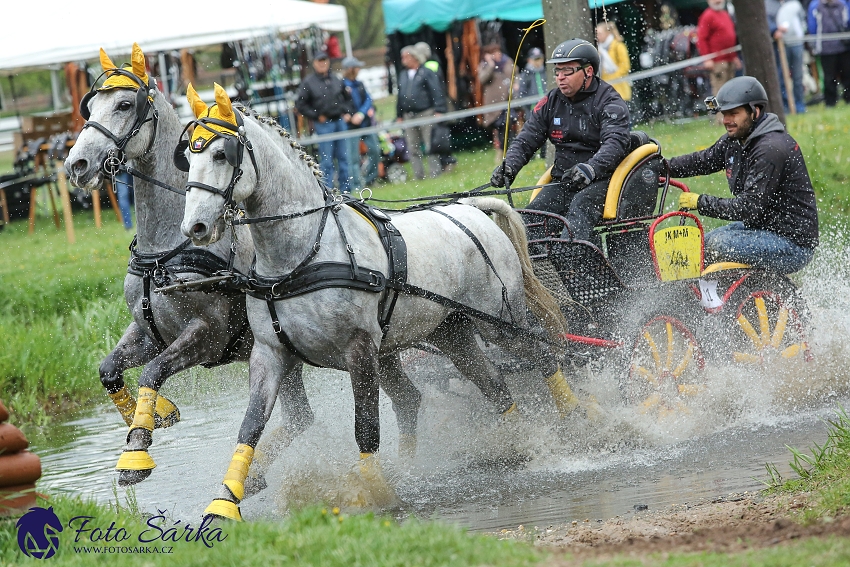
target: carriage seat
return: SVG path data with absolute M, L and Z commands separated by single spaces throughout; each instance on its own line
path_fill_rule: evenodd
M 663 159 L 660 152 L 660 145 L 642 131 L 631 131 L 630 136 L 630 145 L 628 154 L 615 170 L 609 182 L 602 218 L 603 221 L 615 221 L 652 215 L 657 204 L 658 180 L 663 168 Z M 552 181 L 551 166 L 536 183 L 542 186 Z M 533 190 L 531 197 L 532 201 L 539 192 L 540 188 Z

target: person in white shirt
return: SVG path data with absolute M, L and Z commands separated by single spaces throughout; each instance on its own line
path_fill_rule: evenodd
M 783 0 L 776 15 L 776 30 L 773 35 L 775 39 L 783 39 L 786 57 L 793 85 L 792 90 L 796 113 L 803 113 L 806 109 L 804 98 L 805 93 L 803 82 L 803 42 L 798 42 L 806 33 L 807 26 L 806 17 L 806 11 L 798 0 Z M 787 110 L 789 106 L 784 80 L 780 68 L 780 82 L 784 106 Z

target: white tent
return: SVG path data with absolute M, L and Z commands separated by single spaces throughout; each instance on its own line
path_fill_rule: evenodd
M 0 36 L 0 71 L 10 71 L 94 59 L 102 46 L 117 63 L 120 55 L 129 53 L 133 42 L 137 42 L 146 53 L 210 45 L 268 35 L 275 32 L 290 32 L 315 25 L 329 31 L 340 31 L 344 33 L 346 51 L 350 52 L 347 12 L 343 6 L 294 0 L 241 0 L 233 3 L 213 2 L 188 2 L 184 0 L 148 0 L 137 2 L 122 2 L 114 0 L 83 0 L 79 2 L 64 0 L 41 0 L 34 4 L 20 5 L 16 18 L 9 17 Z

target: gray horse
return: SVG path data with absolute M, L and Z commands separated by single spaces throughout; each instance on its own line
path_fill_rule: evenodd
M 204 513 L 241 520 L 239 506 L 252 453 L 272 410 L 281 378 L 301 359 L 350 372 L 355 404 L 355 437 L 361 455 L 360 470 L 373 495 L 391 495 L 376 455 L 379 443 L 378 386 L 403 400 L 414 392 L 399 363 L 398 351 L 424 341 L 435 345 L 507 415 L 516 409 L 497 371 L 480 350 L 474 333 L 536 364 L 546 378 L 560 410 L 568 411 L 578 405 L 548 345 L 528 329 L 525 294 L 534 295 L 539 318 L 562 333 L 564 324 L 557 306 L 531 272 L 520 215 L 499 199 L 482 199 L 388 217 L 333 196 L 316 179 L 322 175 L 279 125 L 242 107 L 234 109 L 224 89 L 216 85 L 216 104 L 209 108 L 189 85 L 188 98 L 197 119 L 192 136 L 175 151 L 175 161 L 190 172 L 182 232 L 199 245 L 214 245 L 224 234 L 227 223 L 249 222 L 257 253 L 250 277 L 247 308 L 255 342 L 250 358 L 250 401 L 239 433 L 237 446 L 219 494 Z M 509 222 L 514 241 L 477 207 L 488 209 Z M 401 417 L 415 421 L 415 416 L 398 416 L 401 433 L 409 426 Z M 241 219 L 235 202 L 243 203 L 248 219 Z
M 186 174 L 173 166 L 172 153 L 183 127 L 175 110 L 146 75 L 144 56 L 138 45 L 133 44 L 132 67 L 118 69 L 101 49 L 101 63 L 108 77 L 103 86 L 85 98 L 81 110 L 88 120 L 64 164 L 72 184 L 90 190 L 100 187 L 104 178 L 102 165 L 107 158 L 130 159 L 140 175 L 135 182 L 137 230 L 130 267 L 124 283 L 125 299 L 134 319 L 114 349 L 100 364 L 100 380 L 131 430 L 119 465 L 119 485 L 133 484 L 148 477 L 155 465 L 146 450 L 152 442 L 152 429 L 171 425 L 179 419 L 178 409 L 158 392 L 169 376 L 197 365 L 210 367 L 237 360 L 246 361 L 253 345 L 253 336 L 248 325 L 244 294 L 218 290 L 161 296 L 150 289 L 169 281 L 189 281 L 228 267 L 230 240 L 222 241 L 204 250 L 190 245 L 179 229 L 184 209 L 184 196 L 156 185 L 152 180 L 173 187 L 185 187 Z M 280 394 L 284 425 L 270 435 L 267 458 L 256 462 L 249 485 L 249 494 L 264 487 L 263 469 L 286 444 L 312 423 L 313 415 L 301 379 L 301 365 L 295 365 L 284 379 Z M 236 231 L 234 267 L 244 272 L 255 254 L 250 232 L 242 226 Z M 123 374 L 127 369 L 144 365 L 139 381 L 139 401 L 138 405 L 124 385 Z

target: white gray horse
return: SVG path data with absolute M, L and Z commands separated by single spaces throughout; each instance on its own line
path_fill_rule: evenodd
M 247 307 L 255 342 L 250 358 L 250 401 L 239 433 L 237 446 L 220 491 L 205 513 L 240 520 L 239 504 L 255 445 L 271 413 L 281 378 L 301 359 L 350 372 L 355 404 L 354 432 L 361 456 L 360 467 L 364 481 L 373 485 L 373 494 L 391 494 L 376 456 L 380 442 L 378 410 L 378 384 L 401 398 L 411 395 L 409 382 L 398 362 L 398 351 L 423 341 L 436 345 L 505 414 L 516 409 L 499 374 L 479 349 L 474 332 L 539 366 L 561 410 L 569 411 L 578 404 L 547 344 L 528 329 L 525 293 L 539 298 L 547 293 L 530 271 L 523 226 L 518 214 L 499 199 L 479 200 L 387 217 L 379 212 L 334 197 L 320 184 L 318 171 L 282 127 L 243 108 L 234 109 L 225 91 L 216 84 L 216 103 L 209 108 L 189 85 L 188 98 L 197 119 L 192 136 L 175 151 L 175 161 L 190 172 L 182 232 L 200 245 L 214 245 L 225 233 L 226 223 L 249 222 L 257 252 L 250 278 Z M 486 208 L 510 222 L 514 242 L 478 207 Z M 553 300 L 537 314 L 548 322 L 563 321 Z M 241 219 L 235 203 L 243 203 L 248 219 Z M 391 242 L 389 258 L 383 241 Z M 399 416 L 401 434 L 406 432 Z
M 108 80 L 84 99 L 81 110 L 88 121 L 65 162 L 71 183 L 89 190 L 100 187 L 104 179 L 103 165 L 106 159 L 131 160 L 139 175 L 135 181 L 136 235 L 130 273 L 125 277 L 124 292 L 133 320 L 114 349 L 100 364 L 100 380 L 131 430 L 119 465 L 119 484 L 132 484 L 148 477 L 156 464 L 146 451 L 152 442 L 152 429 L 169 426 L 179 419 L 179 411 L 158 391 L 169 376 L 196 365 L 213 366 L 236 360 L 247 361 L 254 340 L 247 319 L 244 294 L 217 290 L 167 295 L 156 294 L 152 288 L 170 282 L 194 280 L 229 266 L 230 242 L 226 239 L 205 250 L 190 245 L 179 229 L 184 210 L 184 196 L 155 184 L 155 180 L 182 193 L 187 175 L 173 165 L 172 153 L 183 127 L 175 110 L 146 75 L 144 55 L 138 45 L 134 44 L 131 67 L 118 69 L 101 49 L 101 62 Z M 263 467 L 279 450 L 312 423 L 313 416 L 301 379 L 301 365 L 296 365 L 283 381 L 280 394 L 284 424 L 270 436 L 268 458 L 252 470 L 251 491 L 263 488 Z M 234 268 L 245 272 L 255 251 L 249 230 L 240 226 L 235 244 Z M 139 405 L 124 385 L 123 374 L 127 369 L 144 365 L 139 381 Z

